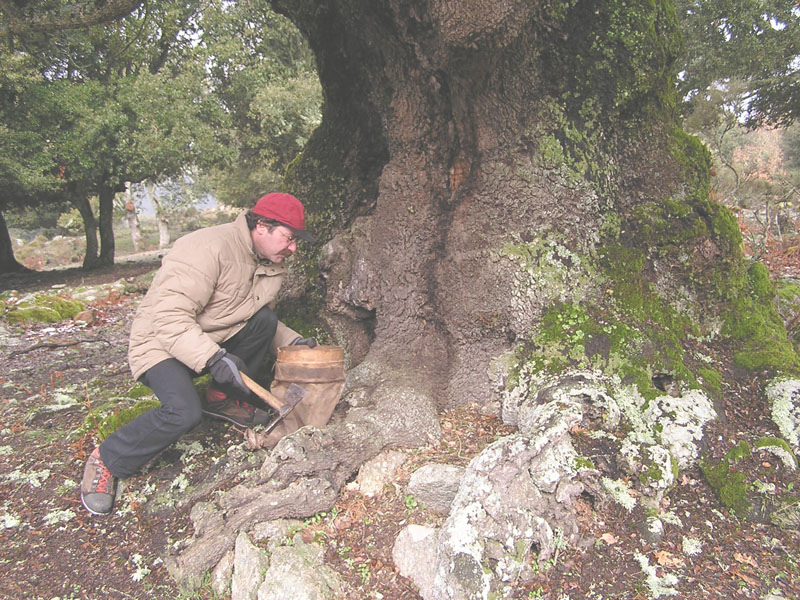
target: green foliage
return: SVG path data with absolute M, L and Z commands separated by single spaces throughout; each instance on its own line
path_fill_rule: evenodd
M 720 399 L 722 394 L 722 387 L 723 375 L 720 371 L 710 368 L 701 367 L 697 369 L 697 375 L 702 381 L 703 389 L 713 398 Z
M 740 440 L 726 455 L 727 460 L 735 463 L 750 457 L 752 453 L 750 446 L 745 440 Z
M 679 22 L 685 42 L 682 76 L 679 82 L 680 96 L 688 99 L 687 113 L 691 110 L 692 104 L 703 99 L 711 89 L 721 90 L 730 92 L 720 98 L 720 106 L 736 106 L 740 117 L 746 116 L 751 123 L 767 122 L 787 124 L 800 115 L 800 91 L 797 85 L 797 79 L 800 72 L 800 46 L 796 43 L 800 36 L 800 14 L 793 3 L 781 0 L 675 0 Z M 738 88 L 731 86 L 737 79 L 744 83 Z
M 287 19 L 273 12 L 267 2 L 260 0 L 243 5 L 232 3 L 213 3 L 202 15 L 208 43 L 207 63 L 210 74 L 210 84 L 219 103 L 230 117 L 229 146 L 236 151 L 236 159 L 210 171 L 206 181 L 219 200 L 230 206 L 248 206 L 263 193 L 281 189 L 284 172 L 289 164 L 302 149 L 321 119 L 321 90 L 312 55 L 302 35 Z
M 563 77 L 565 99 L 577 109 L 590 98 L 598 98 L 601 105 L 594 107 L 593 112 L 606 112 L 606 119 L 622 114 L 631 114 L 635 109 L 650 105 L 663 106 L 672 103 L 673 75 L 672 66 L 680 51 L 680 44 L 675 17 L 671 4 L 637 1 L 610 1 L 602 5 L 579 3 L 571 5 L 571 9 L 563 13 L 569 27 L 579 30 L 573 35 L 564 36 L 563 44 L 568 47 L 558 47 L 555 51 L 558 64 L 553 67 L 553 80 L 559 82 Z M 591 15 L 582 12 L 591 11 Z

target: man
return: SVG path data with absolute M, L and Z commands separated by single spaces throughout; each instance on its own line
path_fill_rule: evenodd
M 131 328 L 128 358 L 133 377 L 152 389 L 162 406 L 146 412 L 105 439 L 87 459 L 81 486 L 81 501 L 91 514 L 106 514 L 112 511 L 117 478 L 126 478 L 200 422 L 203 413 L 246 427 L 269 422 L 268 413 L 247 403 L 250 393 L 240 374 L 258 370 L 268 350 L 291 344 L 317 345 L 313 338 L 303 338 L 278 320 L 272 308 L 287 271 L 284 261 L 297 250 L 297 238 L 314 241 L 305 228 L 304 207 L 296 197 L 285 193 L 269 193 L 258 200 L 253 209 L 238 216 L 234 222 L 193 232 L 179 239 L 165 258 L 137 312 Z M 203 404 L 193 384 L 193 378 L 209 372 L 213 379 Z

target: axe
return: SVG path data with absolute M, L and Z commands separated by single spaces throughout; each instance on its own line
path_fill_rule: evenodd
M 295 383 L 291 383 L 287 389 L 283 402 L 244 373 L 240 371 L 240 375 L 248 388 L 277 412 L 278 416 L 266 426 L 264 433 L 268 433 L 286 417 L 308 393 L 305 389 Z

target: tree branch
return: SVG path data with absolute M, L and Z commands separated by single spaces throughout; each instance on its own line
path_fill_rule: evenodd
M 57 10 L 50 10 L 34 11 L 31 15 L 28 11 L 24 11 L 12 0 L 0 0 L 0 11 L 5 17 L 5 23 L 0 24 L 0 37 L 33 32 L 48 33 L 64 29 L 75 29 L 110 22 L 126 16 L 142 4 L 144 0 L 90 0 L 67 5 Z

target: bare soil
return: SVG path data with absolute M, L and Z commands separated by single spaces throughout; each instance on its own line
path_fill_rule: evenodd
M 222 422 L 207 420 L 124 485 L 116 503 L 122 514 L 94 518 L 81 507 L 77 488 L 85 459 L 96 443 L 96 430 L 85 424 L 89 409 L 110 401 L 129 407 L 128 391 L 133 385 L 126 363 L 127 331 L 140 295 L 110 296 L 92 304 L 98 318 L 91 325 L 69 322 L 8 329 L 16 344 L 0 358 L 0 599 L 89 599 L 218 598 L 207 585 L 195 592 L 178 591 L 162 560 L 171 545 L 193 533 L 188 514 L 193 502 L 203 498 L 186 492 L 187 503 L 180 501 L 185 480 L 202 481 L 230 449 L 243 444 L 242 432 Z M 637 557 L 645 557 L 654 577 L 677 576 L 677 598 L 765 598 L 769 592 L 786 599 L 800 598 L 800 549 L 797 531 L 783 530 L 768 523 L 740 519 L 723 508 L 698 469 L 680 473 L 680 483 L 666 494 L 662 508 L 678 517 L 680 522 L 666 524 L 663 538 L 653 541 L 641 525 L 646 519 L 638 507 L 631 512 L 613 503 L 595 506 L 589 496 L 581 504 L 582 543 L 561 549 L 554 560 L 536 566 L 539 574 L 533 581 L 517 583 L 514 598 L 580 599 L 593 598 L 643 599 L 656 597 Z M 471 406 L 441 415 L 443 438 L 436 447 L 403 450 L 409 457 L 391 483 L 375 498 L 344 490 L 334 510 L 297 524 L 304 536 L 325 544 L 327 561 L 349 582 L 353 598 L 420 599 L 414 584 L 394 570 L 391 552 L 397 532 L 408 523 L 439 524 L 442 517 L 417 504 L 404 490 L 413 469 L 432 461 L 464 465 L 488 444 L 511 431 L 497 419 Z M 751 443 L 761 435 L 778 435 L 761 391 L 763 379 L 728 368 L 720 401 L 724 414 L 706 433 L 707 454 L 719 459 L 741 440 Z M 152 271 L 158 264 L 128 263 L 90 273 L 71 269 L 0 278 L 0 289 L 32 290 L 110 282 Z M 774 487 L 760 496 L 766 506 L 774 495 L 800 491 L 800 478 L 769 453 L 758 451 L 735 466 L 749 478 Z M 687 553 L 687 540 L 699 542 L 699 553 Z M 724 355 L 714 356 L 724 364 L 730 364 Z

